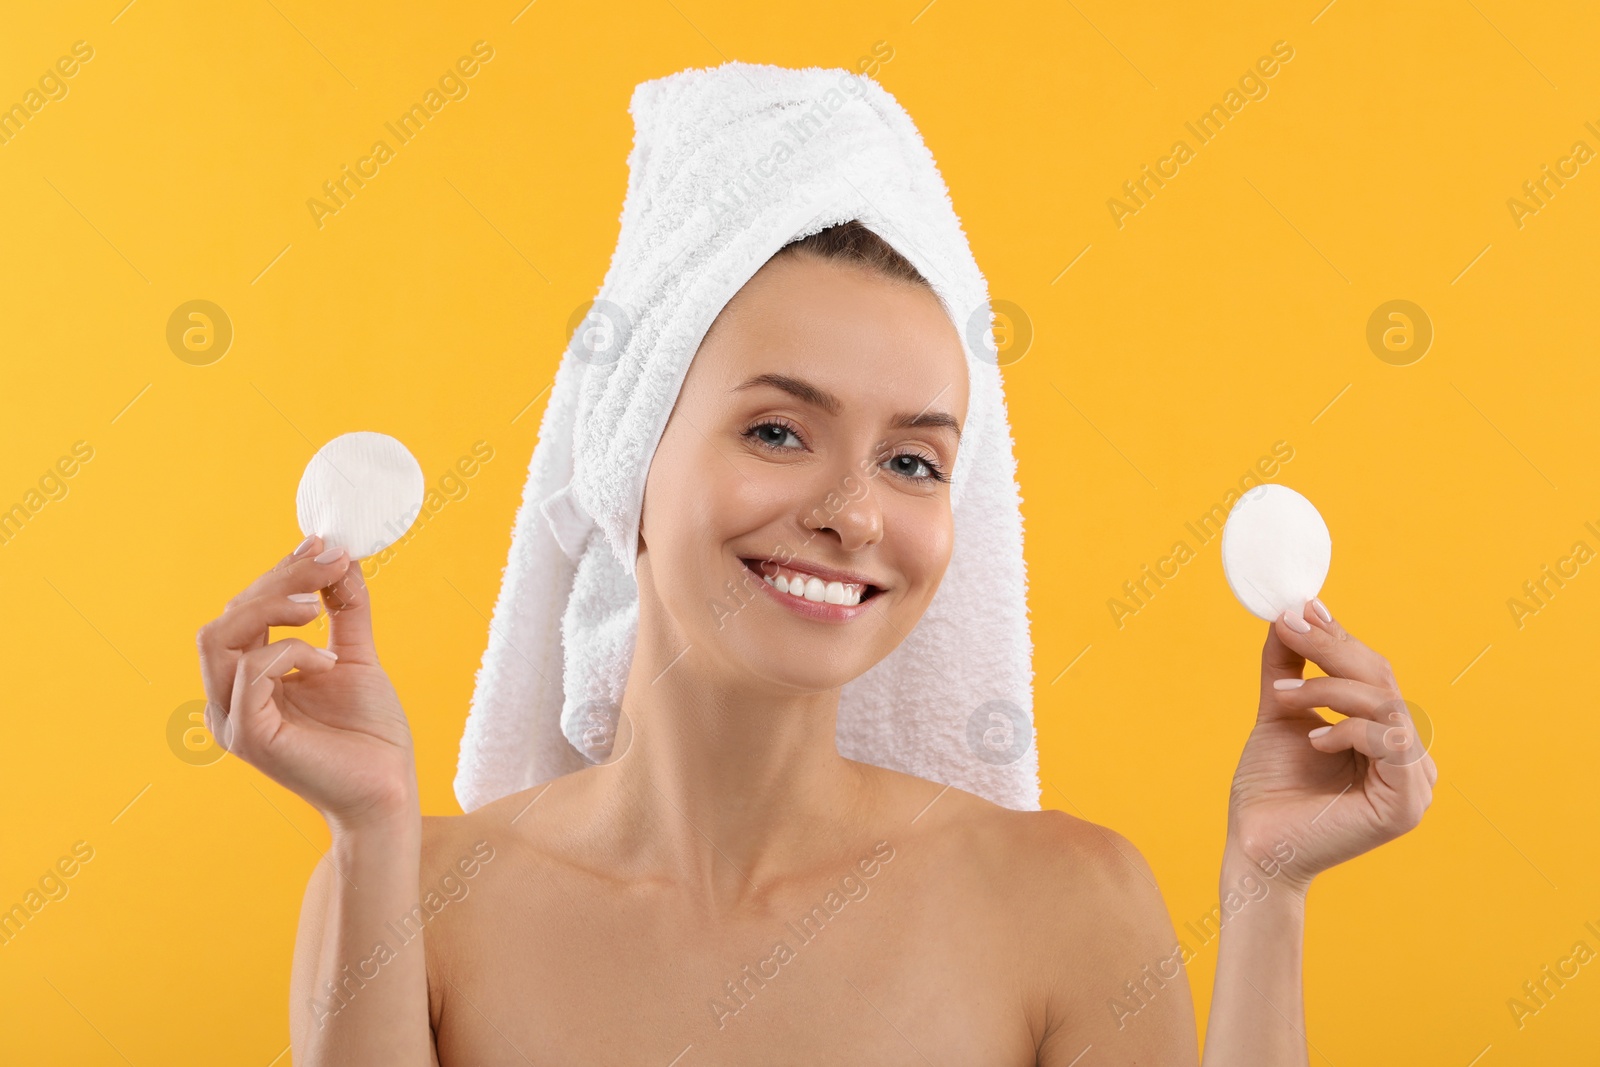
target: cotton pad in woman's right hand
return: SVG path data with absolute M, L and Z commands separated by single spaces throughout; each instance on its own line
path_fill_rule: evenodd
M 1234 595 L 1247 610 L 1263 620 L 1273 621 L 1287 611 L 1303 616 L 1306 603 L 1319 594 L 1331 561 L 1331 534 L 1319 513 L 1307 498 L 1286 486 L 1269 482 L 1246 492 L 1230 512 L 1222 532 L 1221 553 L 1225 577 Z
M 411 528 L 424 503 L 424 476 L 416 459 L 398 439 L 378 432 L 356 431 L 335 437 L 316 452 L 303 472 L 296 496 L 297 516 L 302 534 L 321 536 L 327 548 L 345 548 L 354 561 L 378 554 L 399 540 Z

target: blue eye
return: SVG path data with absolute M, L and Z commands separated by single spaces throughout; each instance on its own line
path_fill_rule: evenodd
M 782 447 L 781 443 L 784 439 L 782 435 L 778 437 L 776 442 L 769 438 L 760 436 L 758 432 L 765 429 L 776 429 L 782 431 L 786 435 L 794 437 L 798 440 L 798 435 L 787 426 L 781 423 L 768 421 L 757 425 L 746 431 L 744 435 L 756 437 L 759 442 L 768 447 Z
M 914 460 L 910 473 L 905 469 L 896 469 L 895 473 L 912 481 L 929 481 L 944 482 L 949 480 L 937 460 L 917 452 L 908 451 L 895 454 L 884 462 L 889 463 L 899 460 Z M 794 450 L 780 443 L 788 436 L 800 440 L 798 432 L 784 422 L 768 419 L 743 431 L 743 437 L 754 439 L 763 447 L 774 450 Z M 781 431 L 776 441 L 762 434 L 763 430 L 776 430 Z M 911 473 L 918 469 L 914 464 L 919 464 L 929 472 L 925 476 Z
M 913 480 L 924 480 L 945 481 L 946 479 L 941 467 L 934 461 L 918 453 L 910 452 L 904 452 L 892 457 L 890 461 L 902 459 L 909 459 L 915 461 L 928 469 L 929 473 L 926 478 L 913 478 Z M 903 470 L 896 473 L 905 473 Z

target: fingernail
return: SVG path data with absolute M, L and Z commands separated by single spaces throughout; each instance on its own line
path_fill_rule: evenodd
M 1286 624 L 1294 631 L 1300 633 L 1306 633 L 1310 632 L 1311 628 L 1310 624 L 1302 617 L 1298 617 L 1286 609 L 1282 617 Z M 323 562 L 319 557 L 318 562 Z
M 337 653 L 329 649 L 321 647 L 315 647 L 314 651 L 331 659 L 337 660 Z
M 1326 623 L 1330 623 L 1333 621 L 1330 613 L 1320 600 L 1316 598 L 1312 598 L 1310 603 L 1317 615 Z
M 304 604 L 313 604 L 318 602 L 320 598 L 318 593 L 311 592 L 309 593 L 303 593 L 289 594 L 288 599 L 294 602 Z
M 315 534 L 305 538 L 295 550 L 292 555 L 294 559 L 303 555 L 309 549 L 315 538 Z
M 320 564 L 325 564 L 333 561 L 339 557 L 345 550 L 341 547 L 334 547 L 326 550 L 314 558 L 314 562 Z
M 1309 732 L 1308 737 L 1311 738 L 1317 738 L 1329 732 L 1332 728 L 1332 726 L 1323 726 Z
M 1273 683 L 1274 688 L 1280 690 L 1286 690 L 1298 688 L 1303 686 L 1305 680 L 1300 678 L 1292 678 L 1288 679 L 1277 679 Z

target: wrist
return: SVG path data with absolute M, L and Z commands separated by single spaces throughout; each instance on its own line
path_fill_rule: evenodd
M 422 841 L 421 823 L 419 816 L 415 823 L 399 819 L 385 823 L 369 822 L 348 826 L 342 825 L 333 827 L 328 856 L 330 863 L 351 879 L 351 888 L 384 883 L 390 874 L 405 871 L 414 875 L 421 863 Z
M 350 812 L 324 812 L 324 817 L 335 840 L 382 840 L 420 838 L 421 826 L 420 802 L 418 793 L 414 787 L 398 791 L 393 795 Z
M 1278 898 L 1279 903 L 1293 904 L 1302 909 L 1309 891 L 1310 877 L 1302 875 L 1296 862 L 1299 858 L 1290 842 L 1279 841 L 1265 847 L 1246 846 L 1229 837 L 1224 849 L 1219 882 L 1222 899 L 1226 899 L 1229 893 L 1254 896 L 1269 895 Z

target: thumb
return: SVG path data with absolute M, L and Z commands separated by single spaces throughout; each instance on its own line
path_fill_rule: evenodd
M 1306 661 L 1304 657 L 1292 649 L 1280 638 L 1278 628 L 1282 624 L 1280 619 L 1269 623 L 1267 636 L 1262 649 L 1260 698 L 1260 718 L 1264 719 L 1281 717 L 1277 691 L 1272 684 L 1279 679 L 1302 678 Z M 1294 716 L 1304 718 L 1304 712 L 1295 711 Z
M 377 664 L 378 660 L 373 640 L 370 604 L 370 591 L 359 560 L 352 560 L 341 577 L 322 591 L 328 613 L 330 634 L 328 648 L 336 652 L 341 663 Z

